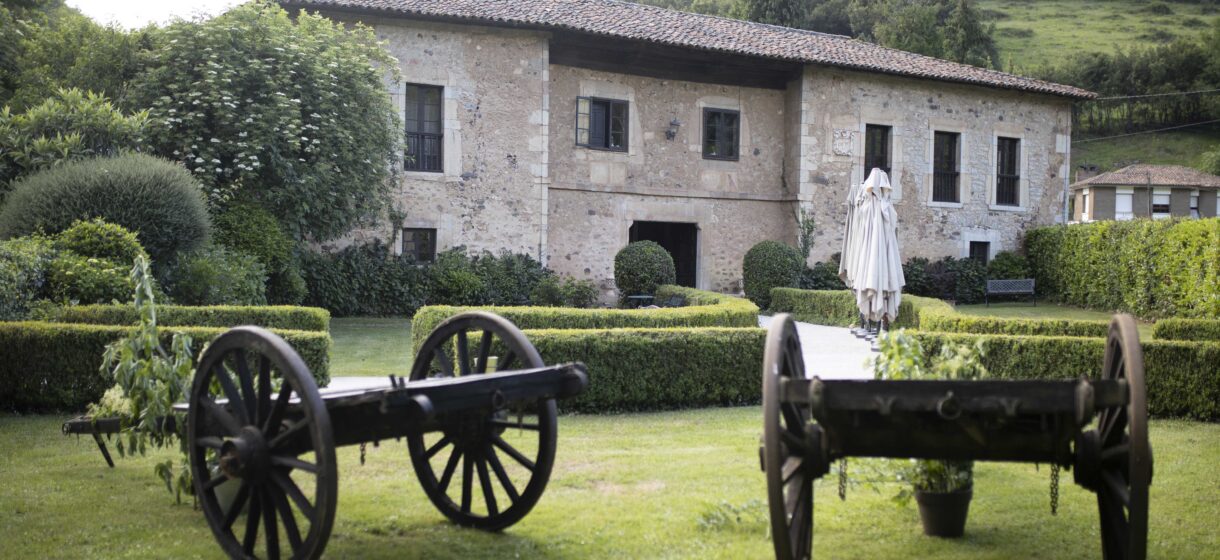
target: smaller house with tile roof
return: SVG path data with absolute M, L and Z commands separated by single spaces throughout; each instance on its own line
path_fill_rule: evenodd
M 1184 166 L 1136 164 L 1080 180 L 1072 185 L 1072 222 L 1088 222 L 1102 220 L 1131 220 L 1137 218 L 1203 218 L 1220 216 L 1220 177 Z

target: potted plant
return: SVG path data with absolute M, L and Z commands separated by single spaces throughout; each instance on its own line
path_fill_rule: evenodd
M 896 502 L 905 505 L 914 497 L 918 505 L 924 533 L 931 536 L 944 537 L 960 537 L 963 533 L 973 492 L 973 462 L 912 459 L 898 467 L 896 477 L 903 487 L 895 497 Z M 983 352 L 981 341 L 972 346 L 942 346 L 938 354 L 929 359 L 917 339 L 900 330 L 883 336 L 880 342 L 880 351 L 874 363 L 874 374 L 877 379 L 976 379 L 987 374 L 981 362 Z

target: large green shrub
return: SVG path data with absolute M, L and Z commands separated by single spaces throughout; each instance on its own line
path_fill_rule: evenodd
M 114 301 L 123 301 L 130 298 L 132 290 L 128 277 L 131 267 L 113 260 L 88 257 L 69 252 L 61 252 L 49 264 L 47 281 L 49 298 L 57 302 L 81 304 L 108 303 Z
M 1153 327 L 1153 338 L 1167 340 L 1220 341 L 1220 320 L 1194 319 L 1184 319 L 1170 318 L 1157 321 Z
M 998 253 L 987 265 L 987 278 L 992 279 L 1021 279 L 1030 278 L 1030 271 L 1028 263 L 1024 257 L 1014 252 L 1008 251 L 1003 251 Z
M 444 303 L 455 305 L 484 305 L 487 299 L 487 285 L 482 277 L 475 271 L 471 260 L 466 254 L 464 248 L 455 248 L 438 254 L 434 263 L 429 267 L 430 285 L 429 302 Z
M 815 263 L 812 267 L 803 267 L 798 284 L 798 288 L 809 290 L 839 290 L 848 289 L 838 275 L 841 253 L 834 253 L 829 261 Z
M 211 246 L 179 256 L 171 265 L 165 276 L 167 291 L 175 302 L 188 305 L 266 305 L 265 289 L 267 276 L 264 267 L 255 257 L 219 246 Z
M 4 241 L 0 241 L 0 321 L 25 319 L 35 301 L 44 295 L 47 278 L 47 270 L 54 257 L 55 252 L 49 239 L 41 236 L 35 236 Z
M 928 263 L 921 274 L 917 270 L 927 261 L 912 259 L 904 266 L 904 271 L 909 270 L 915 273 L 916 283 L 923 283 L 922 291 L 904 290 L 941 299 L 952 300 L 959 304 L 977 303 L 984 301 L 987 275 L 985 265 L 974 259 L 946 257 L 934 262 Z
M 335 316 L 371 315 L 376 316 L 411 316 L 426 303 L 430 290 L 430 280 L 428 268 L 416 264 L 411 258 L 392 255 L 385 244 L 376 241 L 366 245 L 353 245 L 333 253 L 306 252 L 302 256 L 302 268 L 308 289 L 307 304 L 329 310 Z
M 583 362 L 589 367 L 589 388 L 576 398 L 561 403 L 562 408 L 569 411 L 602 412 L 735 405 L 757 403 L 760 398 L 760 369 L 766 331 L 758 328 L 698 328 L 630 329 L 526 330 L 525 334 L 536 347 L 546 363 Z
M 0 212 L 0 237 L 9 238 L 41 231 L 53 233 L 65 230 L 78 220 L 101 218 L 135 232 L 141 244 L 156 263 L 166 263 L 179 252 L 196 248 L 207 239 L 210 225 L 199 185 L 183 167 L 146 155 L 133 154 L 110 158 L 98 158 L 67 163 L 33 174 L 17 183 Z
M 122 226 L 109 223 L 99 218 L 86 221 L 76 221 L 67 229 L 56 235 L 54 239 L 54 247 L 58 250 L 71 252 L 84 256 L 112 260 L 120 264 L 134 263 L 137 258 L 147 256 L 136 235 Z
M 471 268 L 481 279 L 485 290 L 484 303 L 492 305 L 528 305 L 530 295 L 536 285 L 545 277 L 550 275 L 546 268 L 537 260 L 525 254 L 515 254 L 504 251 L 497 255 L 485 252 L 471 259 Z
M 1004 379 L 1076 379 L 1082 377 L 1096 377 L 1101 370 L 1105 344 L 1105 338 L 955 334 L 919 331 L 912 333 L 929 353 L 939 352 L 942 346 L 981 343 L 984 352 L 983 363 L 991 376 Z M 1149 409 L 1150 414 L 1157 416 L 1186 417 L 1204 420 L 1220 420 L 1220 367 L 1220 342 L 1143 341 Z
M 614 260 L 614 277 L 621 300 L 625 301 L 629 295 L 653 295 L 659 286 L 676 283 L 675 267 L 672 255 L 660 245 L 652 241 L 638 241 L 629 244 L 617 253 Z
M 769 308 L 771 301 L 771 290 L 778 287 L 793 288 L 797 286 L 804 265 L 799 250 L 777 241 L 767 240 L 754 245 L 745 255 L 743 261 L 743 286 L 746 297 L 764 309 Z
M 1143 318 L 1177 317 L 1190 318 L 1220 318 L 1220 218 L 1205 219 L 1109 221 L 1039 228 L 1026 233 L 1025 251 L 1040 292 L 1069 304 L 1097 309 L 1126 311 Z
M 99 368 L 106 345 L 129 335 L 135 327 L 124 326 L 29 322 L 0 322 L 0 385 L 0 410 L 45 411 L 82 411 L 86 405 L 99 399 L 105 391 L 114 385 L 114 378 Z M 330 337 L 326 332 L 276 330 L 301 356 L 321 386 L 328 384 Z M 220 328 L 180 327 L 161 331 L 162 343 L 168 346 L 173 332 L 183 332 L 192 338 L 196 356 L 203 346 L 225 330 Z
M 186 326 L 227 328 L 245 325 L 251 325 L 274 329 L 328 332 L 330 315 L 326 310 L 312 307 L 280 306 L 206 306 L 156 305 L 157 325 L 168 327 Z M 127 304 L 114 305 L 84 305 L 48 307 L 35 310 L 31 315 L 32 320 L 61 323 L 112 325 L 136 325 L 140 319 L 138 311 L 134 306 Z
M 134 150 L 140 147 L 147 116 L 146 111 L 125 116 L 101 95 L 73 89 L 62 90 L 22 113 L 13 113 L 6 107 L 0 108 L 0 174 L 0 200 L 7 193 L 12 182 L 40 170 L 52 167 L 63 162 L 93 157 L 114 155 L 124 150 Z
M 343 236 L 361 221 L 385 210 L 401 153 L 402 129 L 391 96 L 403 93 L 397 81 L 398 63 L 383 47 L 369 26 L 337 22 L 316 13 L 291 14 L 273 2 L 248 2 L 208 20 L 172 23 L 157 34 L 162 46 L 150 53 L 147 69 L 131 87 L 132 104 L 149 108 L 148 141 L 155 153 L 181 162 L 206 185 L 208 194 L 217 205 L 232 199 L 249 199 L 272 211 L 293 238 L 326 241 Z
M 592 307 L 598 296 L 598 290 L 592 281 L 553 274 L 548 274 L 541 279 L 530 292 L 529 303 L 536 306 L 586 308 Z
M 254 256 L 266 269 L 268 278 L 266 287 L 267 299 L 273 303 L 288 304 L 299 304 L 306 296 L 306 288 L 294 252 L 295 243 L 283 230 L 278 220 L 265 209 L 252 203 L 235 203 L 216 214 L 213 219 L 215 242 L 235 251 Z

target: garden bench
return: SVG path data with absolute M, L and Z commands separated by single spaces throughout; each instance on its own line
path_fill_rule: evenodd
M 987 280 L 985 296 L 985 304 L 989 307 L 989 297 L 992 295 L 1028 295 L 1032 303 L 1036 306 L 1035 291 L 1035 280 L 1031 278 L 1027 279 L 1007 279 Z
M 405 437 L 415 474 L 429 499 L 439 511 L 459 525 L 497 532 L 521 520 L 541 498 L 554 464 L 557 436 L 557 399 L 575 396 L 587 387 L 587 370 L 581 362 L 547 366 L 522 332 L 509 321 L 487 312 L 466 312 L 441 322 L 422 344 L 407 380 L 391 375 L 388 387 L 320 391 L 302 358 L 280 337 L 257 327 L 236 327 L 217 337 L 202 355 L 187 401 L 173 407 L 186 415 L 185 435 L 195 496 L 222 550 L 233 559 L 250 557 L 314 559 L 321 557 L 333 525 L 339 491 L 335 447 L 360 444 L 364 444 Z M 118 419 L 78 417 L 64 423 L 63 432 L 93 435 L 113 467 L 99 435 L 120 432 Z
M 1146 554 L 1149 489 L 1153 474 L 1153 459 L 1148 438 L 1147 409 L 1143 354 L 1133 317 L 1116 315 L 1111 323 L 1100 375 L 1069 380 L 824 380 L 806 375 L 801 344 L 792 317 L 781 313 L 772 320 L 766 340 L 762 372 L 764 426 L 759 455 L 765 475 L 773 545 L 778 560 L 812 557 L 813 509 L 813 481 L 828 474 L 832 464 L 850 457 L 912 458 L 960 461 L 1005 461 L 1052 465 L 1052 500 L 1057 500 L 1058 468 L 1070 468 L 1077 484 L 1097 494 L 1103 559 L 1144 559 Z M 840 477 L 841 497 L 847 481 Z

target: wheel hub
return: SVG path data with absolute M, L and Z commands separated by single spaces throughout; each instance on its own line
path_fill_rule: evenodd
M 1075 452 L 1073 474 L 1075 483 L 1093 492 L 1097 492 L 1100 484 L 1101 458 L 1101 439 L 1097 430 L 1087 430 L 1079 433 L 1075 439 Z
M 239 478 L 259 482 L 267 476 L 270 465 L 270 454 L 264 437 L 261 432 L 252 426 L 247 426 L 241 430 L 238 436 L 224 442 L 220 450 L 219 467 L 229 478 Z

